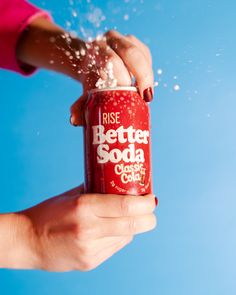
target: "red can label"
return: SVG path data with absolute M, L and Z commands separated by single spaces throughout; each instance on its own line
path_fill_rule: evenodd
M 114 89 L 96 90 L 91 92 L 86 105 L 85 112 L 84 140 L 85 144 L 85 181 L 86 191 L 92 193 L 126 194 L 139 195 L 146 194 L 151 192 L 151 172 L 150 149 L 150 118 L 148 105 L 139 95 L 134 87 L 118 87 Z

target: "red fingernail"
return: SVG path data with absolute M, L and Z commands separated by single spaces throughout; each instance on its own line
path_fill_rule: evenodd
M 148 87 L 150 88 L 145 89 L 143 93 L 144 100 L 147 102 L 151 102 L 153 98 L 153 94 L 152 87 Z
M 155 202 L 156 208 L 158 205 L 158 199 L 159 198 L 155 197 Z

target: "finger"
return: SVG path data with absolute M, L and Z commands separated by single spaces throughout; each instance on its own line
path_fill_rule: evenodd
M 88 90 L 95 89 L 97 83 L 100 78 L 107 81 L 107 78 L 116 79 L 118 85 L 128 86 L 131 85 L 131 79 L 130 74 L 123 62 L 121 58 L 116 53 L 105 41 L 95 41 L 90 44 L 90 48 L 88 51 L 87 57 L 84 63 L 86 70 L 82 79 L 83 86 Z M 113 77 L 108 77 L 108 70 L 107 65 L 110 63 L 113 67 Z
M 96 267 L 101 264 L 116 253 L 132 242 L 133 238 L 132 236 L 129 236 L 125 238 L 118 243 L 112 246 L 107 249 L 105 249 L 98 254 L 97 259 L 95 266 Z
M 79 186 L 72 189 L 61 194 L 61 195 L 72 196 L 80 196 L 84 191 L 84 184 L 83 184 L 79 185 Z
M 149 195 L 141 196 L 119 195 L 97 194 L 87 196 L 89 200 L 90 208 L 95 216 L 100 217 L 121 217 L 130 216 L 145 215 L 153 212 L 156 206 L 155 196 L 151 194 Z
M 113 245 L 107 249 L 105 249 L 98 254 L 93 260 L 91 263 L 85 263 L 85 265 L 84 269 L 86 270 L 90 270 L 95 268 L 101 264 L 105 261 L 123 248 L 127 245 L 132 241 L 132 237 L 127 237 L 123 239 L 118 243 L 114 245 Z M 91 257 L 90 260 L 91 262 Z
M 114 77 L 117 81 L 117 84 L 123 86 L 130 86 L 132 81 L 131 82 L 131 77 L 129 72 L 126 67 L 123 61 L 120 57 L 107 43 L 103 42 L 99 42 L 94 44 L 94 46 L 98 45 L 99 47 L 99 59 L 98 64 L 99 64 L 98 68 L 99 75 L 97 78 L 102 77 L 100 78 L 106 79 L 107 77 L 107 67 L 108 63 L 111 63 L 113 67 L 113 73 Z
M 118 244 L 124 240 L 125 239 L 129 238 L 129 236 L 117 236 L 113 237 L 105 237 L 94 240 L 89 241 L 80 241 L 79 243 L 79 247 L 85 255 L 90 256 L 96 255 L 100 252 Z
M 113 66 L 113 73 L 116 80 L 117 78 L 117 85 L 120 86 L 130 86 L 132 83 L 131 75 L 130 74 L 121 58 L 119 56 L 116 52 L 112 50 L 112 55 L 109 59 L 108 62 L 110 62 Z
M 107 218 L 99 219 L 96 224 L 94 230 L 94 234 L 97 238 L 101 237 L 116 236 L 129 236 L 146 232 L 151 230 L 155 228 L 156 224 L 156 217 L 153 213 L 151 214 L 134 217 Z
M 87 93 L 85 93 L 71 106 L 70 111 L 71 112 L 70 123 L 74 126 L 80 126 L 84 124 L 83 109 L 85 102 L 87 98 Z
M 150 51 L 148 47 L 142 42 L 137 38 L 135 36 L 131 35 L 126 35 L 126 37 L 129 41 L 133 43 L 139 48 L 140 48 L 145 56 L 150 65 L 152 66 L 152 59 Z
M 112 49 L 120 56 L 128 69 L 134 76 L 137 82 L 140 94 L 146 101 L 151 101 L 153 97 L 153 88 L 154 80 L 152 68 L 141 50 L 121 34 L 115 31 L 110 31 L 106 34 L 107 42 Z

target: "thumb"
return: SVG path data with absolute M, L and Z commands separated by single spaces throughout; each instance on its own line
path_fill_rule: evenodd
M 87 98 L 87 93 L 83 93 L 83 95 L 71 106 L 70 111 L 71 112 L 70 123 L 74 126 L 82 126 L 84 123 L 84 114 L 83 109 L 85 102 Z
M 65 193 L 67 196 L 71 196 L 71 197 L 85 193 L 84 192 L 84 185 L 83 183 L 78 186 L 64 193 L 63 192 L 63 196 Z

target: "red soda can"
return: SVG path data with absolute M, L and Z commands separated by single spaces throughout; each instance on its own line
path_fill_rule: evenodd
M 84 141 L 85 163 L 85 192 L 90 193 L 122 194 L 141 195 L 152 193 L 151 162 L 150 123 L 150 113 L 148 104 L 144 101 L 138 93 L 136 87 L 114 87 L 116 88 L 96 89 L 90 91 L 85 107 Z

